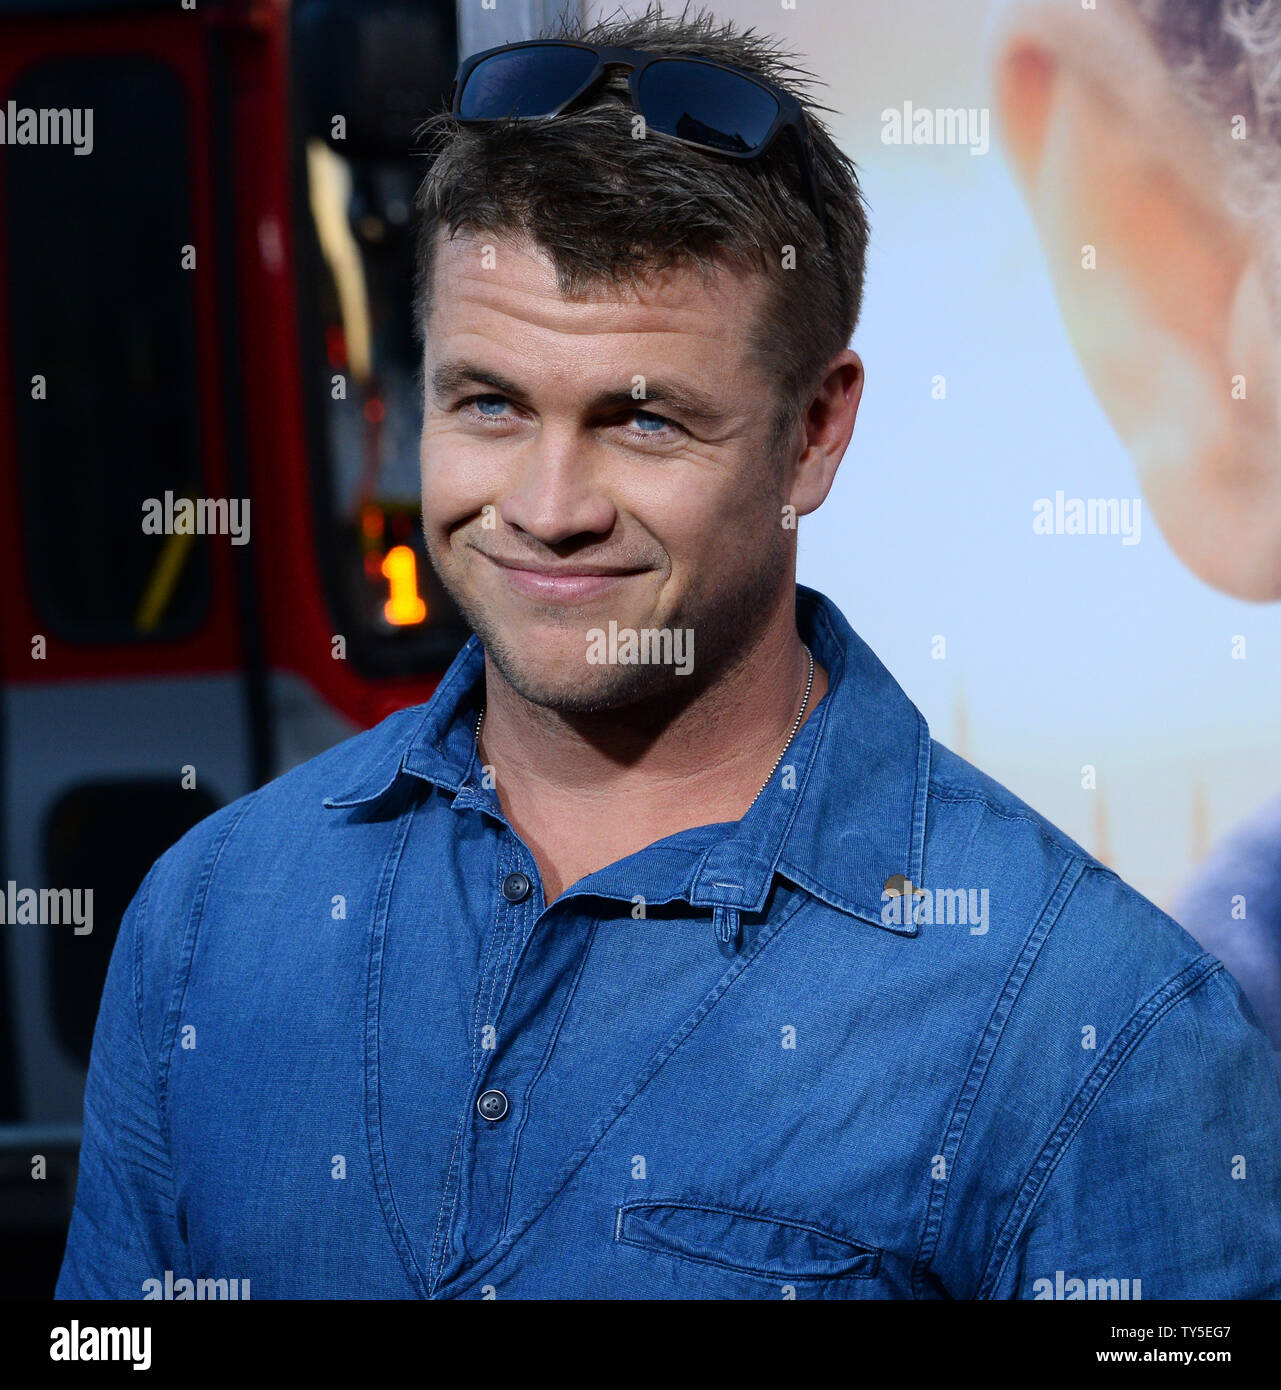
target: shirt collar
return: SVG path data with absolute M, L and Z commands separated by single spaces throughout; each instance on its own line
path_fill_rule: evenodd
M 750 912 L 762 910 L 776 872 L 834 908 L 901 935 L 916 935 L 912 912 L 896 913 L 906 922 L 884 922 L 881 913 L 888 879 L 900 874 L 913 886 L 921 885 L 931 741 L 924 718 L 868 646 L 853 631 L 836 605 L 817 591 L 797 585 L 797 629 L 829 676 L 829 688 L 757 801 L 739 822 L 721 826 L 710 836 L 691 831 L 660 842 L 673 852 L 659 857 L 642 850 L 579 881 L 565 896 L 589 894 L 658 903 L 684 899 L 693 905 Z M 474 730 L 482 696 L 484 651 L 474 634 L 459 652 L 428 704 L 400 711 L 374 730 L 375 743 L 359 781 L 340 794 L 325 798 L 327 808 L 353 807 L 377 801 L 407 773 L 455 793 L 454 807 L 494 806 L 493 794 L 477 784 Z

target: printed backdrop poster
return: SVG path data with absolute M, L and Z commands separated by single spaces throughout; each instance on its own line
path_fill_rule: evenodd
M 1281 689 L 1281 470 L 1279 466 L 1276 171 L 1281 155 L 1275 70 L 1281 55 L 1281 6 L 1259 5 L 1254 36 L 1219 32 L 1218 5 L 1134 2 L 915 0 L 893 5 L 723 0 L 713 12 L 791 39 L 802 63 L 826 86 L 832 132 L 858 165 L 872 223 L 865 311 L 854 342 L 868 379 L 855 437 L 827 504 L 801 523 L 800 579 L 832 595 L 924 712 L 934 735 L 996 776 L 1168 911 L 1215 843 L 1281 794 L 1278 694 Z

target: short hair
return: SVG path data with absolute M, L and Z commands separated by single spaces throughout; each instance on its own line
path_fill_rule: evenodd
M 1281 326 L 1281 0 L 1130 0 L 1172 76 L 1181 98 L 1210 133 L 1225 166 L 1225 191 L 1234 212 L 1262 229 L 1268 261 L 1267 288 L 1275 321 Z M 1237 115 L 1245 118 L 1248 139 L 1233 139 L 1230 126 Z
M 770 454 L 780 454 L 829 361 L 849 344 L 861 310 L 868 232 L 867 210 L 853 162 L 835 145 L 806 90 L 814 80 L 777 41 L 701 11 L 671 17 L 652 5 L 643 16 L 614 18 L 590 26 L 566 17 L 546 37 L 574 38 L 598 44 L 693 56 L 732 64 L 798 97 L 810 126 L 816 175 L 826 207 L 832 245 L 807 198 L 794 140 L 782 135 L 761 158 L 747 162 L 720 158 L 654 132 L 637 139 L 625 73 L 612 72 L 582 105 L 555 119 L 511 121 L 488 127 L 461 127 L 447 111 L 430 119 L 422 129 L 429 166 L 418 192 L 416 295 L 419 330 L 425 334 L 430 315 L 437 236 L 464 232 L 529 236 L 551 257 L 562 296 L 607 283 L 619 284 L 670 268 L 697 268 L 706 276 L 718 265 L 764 272 L 768 285 L 749 348 L 777 386 L 769 440 Z M 795 268 L 784 268 L 785 247 L 794 247 Z

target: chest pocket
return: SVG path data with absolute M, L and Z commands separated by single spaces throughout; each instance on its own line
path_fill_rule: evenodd
M 881 1251 L 834 1235 L 815 1226 L 737 1210 L 680 1203 L 645 1202 L 626 1204 L 618 1209 L 615 1238 L 620 1243 L 776 1282 L 875 1277 L 879 1268 Z

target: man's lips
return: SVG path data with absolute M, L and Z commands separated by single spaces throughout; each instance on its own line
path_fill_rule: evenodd
M 573 604 L 594 598 L 606 592 L 625 579 L 646 572 L 642 569 L 571 563 L 554 566 L 539 566 L 529 561 L 516 559 L 507 560 L 480 552 L 500 571 L 510 588 L 517 593 L 537 600 Z

